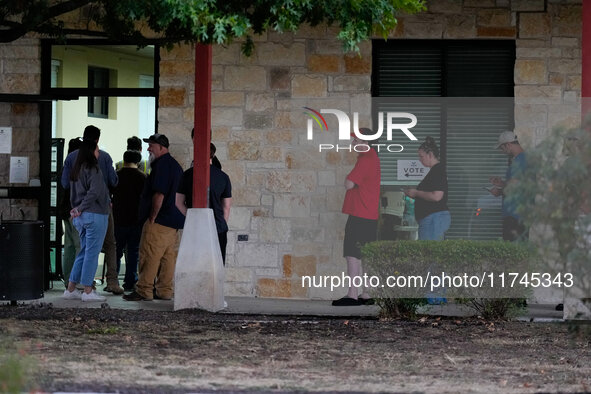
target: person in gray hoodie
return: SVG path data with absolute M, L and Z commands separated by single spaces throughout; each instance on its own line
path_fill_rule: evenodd
M 99 150 L 96 141 L 88 140 L 83 140 L 78 152 L 77 158 L 70 174 L 70 198 L 72 209 L 70 213 L 73 219 L 73 223 L 80 235 L 80 251 L 75 259 L 69 279 L 68 287 L 64 292 L 63 298 L 87 301 L 105 301 L 105 297 L 97 295 L 92 288 L 94 278 L 98 265 L 98 257 L 102 247 L 107 229 L 110 206 L 109 192 L 98 164 Z M 81 294 L 76 288 L 77 283 L 84 285 L 84 290 Z

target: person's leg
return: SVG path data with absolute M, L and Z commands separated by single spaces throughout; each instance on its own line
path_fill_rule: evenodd
M 80 250 L 80 238 L 79 234 L 77 230 L 74 226 L 71 219 L 63 219 L 64 229 L 64 243 L 62 265 L 62 273 L 64 281 L 68 282 L 73 265 L 77 255 Z
M 364 275 L 363 266 L 361 248 L 366 244 L 377 240 L 378 220 L 361 219 L 359 226 L 358 242 L 359 250 L 359 275 L 360 277 Z M 363 284 L 358 288 L 358 299 L 364 303 L 367 303 L 371 298 Z
M 443 241 L 445 233 L 449 228 L 451 224 L 451 217 L 449 211 L 441 211 L 429 215 L 419 221 L 419 240 L 426 240 Z M 433 292 L 428 292 L 426 296 L 428 304 L 433 305 L 439 305 L 447 303 L 447 299 L 444 297 L 446 288 L 440 287 L 433 289 Z M 428 268 L 429 272 L 437 272 L 441 270 L 441 268 L 437 262 L 432 262 Z
M 81 284 L 85 286 L 85 292 L 90 293 L 98 265 L 98 257 L 101 251 L 105 235 L 108 225 L 108 215 L 85 212 L 81 215 L 86 231 L 86 250 L 82 267 Z
M 108 224 L 102 248 L 104 252 L 104 263 L 106 266 L 106 278 L 107 284 L 106 291 L 111 291 L 115 294 L 122 294 L 123 290 L 119 285 L 117 267 L 116 245 L 114 231 L 114 222 L 112 212 L 110 208 L 108 218 Z
M 160 262 L 165 250 L 165 246 L 157 227 L 164 227 L 157 224 L 146 221 L 143 227 L 140 243 L 139 254 L 139 270 L 138 281 L 136 284 L 136 293 L 145 299 L 149 300 L 153 299 L 154 282 L 160 267 Z
M 127 251 L 126 258 L 126 265 L 124 283 L 123 285 L 124 289 L 129 290 L 133 289 L 138 279 L 137 271 L 139 256 L 139 248 L 142 228 L 138 225 L 130 228 L 126 246 Z
M 225 265 L 226 252 L 227 242 L 227 232 L 222 232 L 224 233 L 218 233 L 218 237 L 222 258 L 224 267 Z
M 351 283 L 346 296 L 338 300 L 333 301 L 332 305 L 337 306 L 360 305 L 359 296 L 364 300 L 369 299 L 369 295 L 364 292 L 363 286 L 355 286 L 354 278 L 363 276 L 361 256 L 362 256 L 360 247 L 368 242 L 375 241 L 377 236 L 377 220 L 371 220 L 349 216 L 345 230 L 345 237 L 343 246 L 344 252 L 344 256 L 347 262 L 347 275 L 350 279 Z
M 449 211 L 440 211 L 432 214 L 433 218 L 433 239 L 439 241 L 444 240 L 445 233 L 449 228 L 451 224 L 451 216 Z
M 79 239 L 80 245 L 80 250 L 75 259 L 70 273 L 69 279 L 68 290 L 71 291 L 75 290 L 75 285 L 80 282 L 84 257 L 86 252 L 86 230 L 82 221 L 82 217 L 77 217 L 73 219 L 73 224 L 78 232 Z
M 512 242 L 517 240 L 519 236 L 519 223 L 517 219 L 513 217 L 509 216 L 505 216 L 502 220 L 503 220 L 503 240 Z
M 528 228 L 522 221 L 518 220 L 518 228 L 517 226 L 518 240 L 521 241 L 527 241 L 529 238 L 529 230 Z
M 116 256 L 117 270 L 117 274 L 119 274 L 121 265 L 121 259 L 123 256 L 124 249 L 127 242 L 128 236 L 128 227 L 120 226 L 114 226 L 114 232 L 116 247 Z
M 434 228 L 433 217 L 432 215 L 428 215 L 427 217 L 423 218 L 418 221 L 419 226 L 418 233 L 418 240 L 435 240 Z
M 363 292 L 363 287 L 355 287 L 353 279 L 362 275 L 361 268 L 361 261 L 359 258 L 352 256 L 346 256 L 345 258 L 347 262 L 347 274 L 349 278 L 351 278 L 352 283 L 348 290 L 347 297 L 354 299 L 357 299 L 359 295 Z
M 159 230 L 162 239 L 166 244 L 165 251 L 161 259 L 160 268 L 155 286 L 157 297 L 164 299 L 171 299 L 174 293 L 174 289 L 173 285 L 174 281 L 174 275 L 179 244 L 178 230 L 163 226 L 157 225 L 161 227 Z

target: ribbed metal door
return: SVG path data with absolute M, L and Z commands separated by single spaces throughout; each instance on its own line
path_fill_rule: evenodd
M 374 118 L 380 112 L 401 110 L 414 113 L 420 121 L 412 131 L 420 141 L 412 143 L 403 135 L 396 135 L 393 143 L 401 143 L 406 149 L 400 153 L 380 152 L 382 166 L 382 184 L 386 186 L 413 183 L 396 180 L 396 161 L 400 159 L 416 159 L 419 144 L 428 134 L 438 140 L 442 153 L 442 160 L 447 167 L 449 188 L 448 201 L 452 217 L 452 226 L 446 236 L 452 238 L 493 239 L 501 236 L 501 199 L 492 197 L 483 187 L 488 184 L 488 177 L 492 175 L 503 175 L 508 165 L 507 157 L 493 148 L 500 132 L 513 129 L 513 73 L 515 58 L 515 41 L 461 40 L 391 40 L 387 42 L 377 39 L 374 43 L 372 90 L 374 98 L 391 97 L 397 99 L 375 99 Z M 437 100 L 433 97 L 454 97 L 458 99 Z M 474 97 L 474 99 L 459 99 L 462 97 Z

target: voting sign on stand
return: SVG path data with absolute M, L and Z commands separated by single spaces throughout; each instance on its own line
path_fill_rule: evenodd
M 430 169 L 430 168 L 423 166 L 419 160 L 397 160 L 397 180 L 402 180 L 412 182 L 416 181 L 420 181 L 426 176 Z

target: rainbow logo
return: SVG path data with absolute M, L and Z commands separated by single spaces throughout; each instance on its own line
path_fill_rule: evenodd
M 328 127 L 326 122 L 323 116 L 318 112 L 308 107 L 302 107 L 305 109 L 312 112 L 303 112 L 306 114 L 316 121 L 316 122 L 320 127 L 321 131 L 324 130 L 328 131 Z M 311 122 L 311 120 L 308 121 Z

